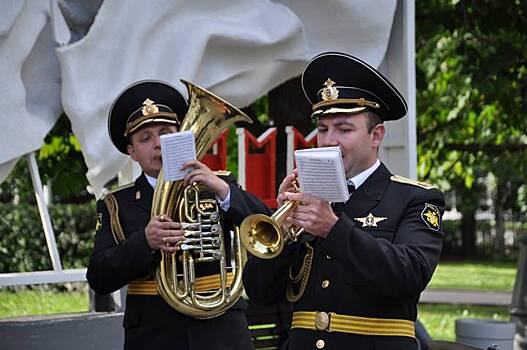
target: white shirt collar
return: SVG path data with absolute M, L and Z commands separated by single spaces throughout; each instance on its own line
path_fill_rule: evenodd
M 145 172 L 145 176 L 148 182 L 152 187 L 153 188 L 155 189 L 157 182 L 157 178 L 152 177 L 148 175 Z
M 357 175 L 347 180 L 348 184 L 349 185 L 353 184 L 355 187 L 355 189 L 358 189 L 367 179 L 380 165 L 380 161 L 378 158 L 375 163 L 369 168 L 365 170 Z

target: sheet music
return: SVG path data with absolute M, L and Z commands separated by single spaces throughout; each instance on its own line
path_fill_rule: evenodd
M 181 166 L 188 161 L 196 159 L 195 139 L 192 131 L 185 131 L 162 135 L 160 137 L 163 166 L 164 181 L 169 181 L 182 180 L 192 169 L 181 170 Z
M 307 193 L 331 202 L 344 202 L 348 200 L 349 196 L 341 152 L 339 147 L 325 147 L 321 148 L 313 148 L 294 151 L 297 166 L 300 185 L 302 192 Z

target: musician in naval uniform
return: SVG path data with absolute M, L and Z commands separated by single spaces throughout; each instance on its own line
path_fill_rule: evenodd
M 287 245 L 278 257 L 268 260 L 250 256 L 244 271 L 244 284 L 250 300 L 262 304 L 274 304 L 285 296 L 293 305 L 292 329 L 284 348 L 297 350 L 316 349 L 416 349 L 415 326 L 419 296 L 430 280 L 438 262 L 443 238 L 441 219 L 444 208 L 443 194 L 432 186 L 392 174 L 378 158 L 378 151 L 385 135 L 384 121 L 398 120 L 407 114 L 407 106 L 403 97 L 391 83 L 376 70 L 360 59 L 344 53 L 329 52 L 318 55 L 307 64 L 302 76 L 302 86 L 313 111 L 312 116 L 318 128 L 317 141 L 319 147 L 339 146 L 342 152 L 344 168 L 352 194 L 345 203 L 329 203 L 309 194 L 295 193 L 292 184 L 295 174 L 288 175 L 280 185 L 278 199 L 279 205 L 286 200 L 296 200 L 302 203 L 286 221 L 286 225 L 302 227 L 307 231 L 297 242 Z
M 153 279 L 153 274 L 160 261 L 160 251 L 173 252 L 180 248 L 175 244 L 184 239 L 181 224 L 161 216 L 151 217 L 152 200 L 157 179 L 162 165 L 159 139 L 161 135 L 176 132 L 187 111 L 187 102 L 177 89 L 164 82 L 148 80 L 138 82 L 129 86 L 117 97 L 109 113 L 108 128 L 111 141 L 120 152 L 128 155 L 142 167 L 142 174 L 132 183 L 114 191 L 97 202 L 97 224 L 95 242 L 87 273 L 87 279 L 92 289 L 101 294 L 111 293 L 128 284 L 128 291 L 123 325 L 125 332 L 125 349 L 253 349 L 244 312 L 247 303 L 241 299 L 224 314 L 210 319 L 195 319 L 173 309 L 159 294 Z M 185 179 L 186 183 L 199 182 L 207 187 L 212 197 L 218 199 L 223 217 L 223 229 L 227 256 L 230 257 L 230 229 L 247 215 L 258 211 L 266 213 L 268 209 L 253 196 L 241 190 L 230 176 L 218 176 L 201 162 L 194 161 L 187 165 L 193 169 Z M 218 267 L 217 263 L 198 263 L 196 267 L 198 277 L 195 288 L 213 288 L 219 285 Z

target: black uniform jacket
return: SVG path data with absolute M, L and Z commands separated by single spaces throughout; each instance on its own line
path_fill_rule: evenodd
M 345 204 L 339 219 L 326 238 L 315 238 L 307 233 L 299 242 L 288 245 L 280 256 L 271 260 L 264 260 L 251 256 L 245 266 L 243 279 L 247 294 L 253 302 L 266 305 L 275 303 L 284 297 L 291 267 L 292 276 L 296 276 L 306 252 L 306 240 L 314 249 L 313 262 L 304 295 L 292 305 L 295 311 L 321 311 L 361 317 L 402 319 L 416 321 L 416 306 L 420 295 L 431 278 L 439 258 L 443 236 L 440 219 L 444 208 L 443 194 L 438 190 L 392 180 L 390 173 L 382 163 L 379 168 L 356 190 Z M 340 332 L 332 332 L 295 328 L 291 332 L 285 347 L 289 349 L 317 349 L 317 343 L 325 349 L 416 349 L 416 341 L 409 337 L 383 336 L 366 336 Z M 437 220 L 429 219 L 430 212 Z
M 97 202 L 98 222 L 94 248 L 87 272 L 87 279 L 92 289 L 98 293 L 105 294 L 115 291 L 135 280 L 151 280 L 160 259 L 159 251 L 152 251 L 147 242 L 144 230 L 150 218 L 153 190 L 143 173 L 132 185 L 112 193 L 118 204 L 118 217 L 126 238 L 117 244 L 110 229 L 110 216 L 106 205 L 102 199 Z M 242 299 L 223 315 L 208 320 L 198 320 L 180 313 L 167 304 L 159 295 L 135 295 L 128 294 L 123 325 L 125 329 L 125 349 L 253 349 L 244 312 L 247 303 Z M 255 212 L 268 213 L 268 209 L 255 197 L 240 189 L 231 177 L 223 179 L 229 183 L 231 196 L 231 207 L 224 216 L 224 232 L 228 232 L 230 224 L 239 225 L 246 216 Z M 196 268 L 198 276 L 210 275 L 220 271 L 216 263 L 197 263 Z M 230 234 L 225 234 L 226 249 L 230 251 Z

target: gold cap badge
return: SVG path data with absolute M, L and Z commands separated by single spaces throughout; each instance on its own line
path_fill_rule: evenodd
M 142 113 L 144 116 L 154 114 L 159 113 L 159 108 L 154 104 L 156 103 L 148 98 L 143 102 L 144 107 L 142 109 Z
M 338 99 L 339 91 L 336 87 L 332 86 L 336 83 L 329 78 L 325 81 L 324 85 L 326 87 L 322 89 L 322 91 L 321 96 L 324 101 L 334 100 Z

